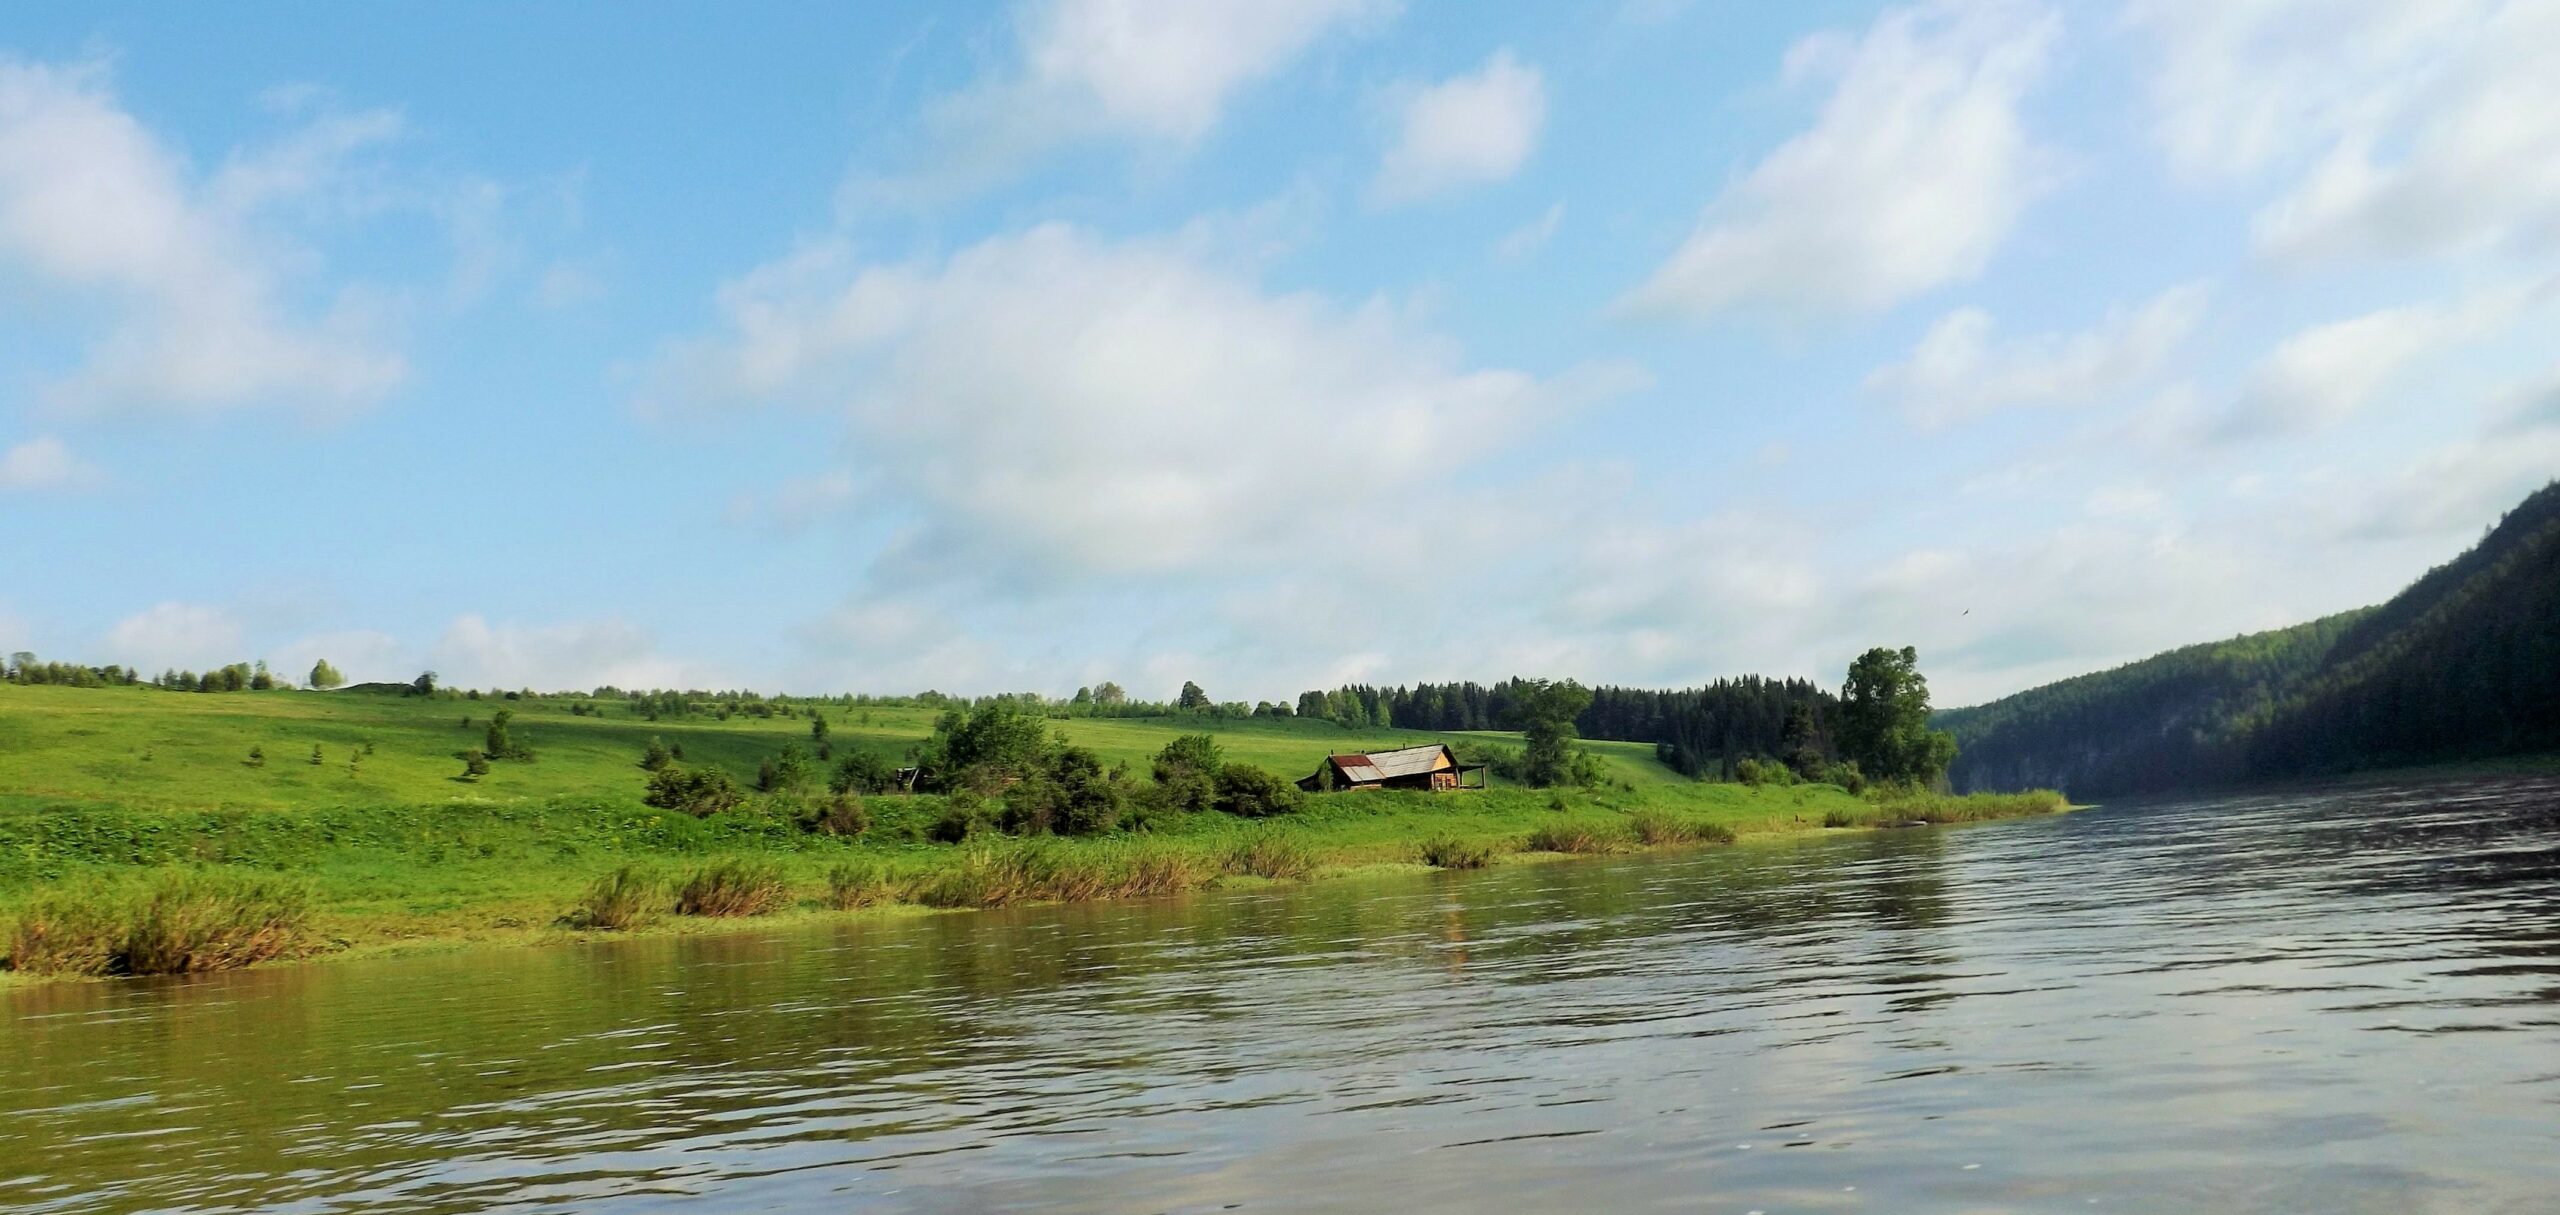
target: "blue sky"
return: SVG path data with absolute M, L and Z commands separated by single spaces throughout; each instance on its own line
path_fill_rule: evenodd
M 1949 5 L 1032 0 L 987 6 L 26 6 L 0 29 L 0 648 L 156 669 L 264 657 L 293 672 L 324 654 L 361 679 L 436 669 L 467 685 L 1063 692 L 1107 677 L 1153 696 L 1196 678 L 1221 698 L 1280 699 L 1311 685 L 1546 674 L 1662 686 L 1750 672 L 1836 678 L 1868 644 L 1917 644 L 1943 703 L 1976 700 L 2159 650 L 2378 601 L 2559 471 L 2560 4 L 2544 0 Z

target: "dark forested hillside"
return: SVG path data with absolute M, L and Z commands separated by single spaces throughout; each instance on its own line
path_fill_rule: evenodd
M 2285 629 L 2176 650 L 2123 667 L 2038 688 L 1990 704 L 1940 713 L 1936 724 L 1956 734 L 1961 749 L 1950 777 L 1964 790 L 2052 785 L 2075 795 L 2124 794 L 2371 767 L 2560 750 L 2560 483 L 2535 493 L 2504 518 L 2477 547 L 2424 576 L 2386 604 Z

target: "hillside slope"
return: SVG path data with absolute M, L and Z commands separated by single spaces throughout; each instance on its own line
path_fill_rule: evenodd
M 1941 713 L 1936 723 L 1956 734 L 1961 748 L 1951 778 L 1961 790 L 2056 786 L 2075 796 L 2140 793 L 2264 778 L 2560 750 L 2560 482 L 2527 497 L 2476 546 L 2381 605 L 2288 628 L 2175 650 L 2121 667 L 2048 685 L 1980 706 Z

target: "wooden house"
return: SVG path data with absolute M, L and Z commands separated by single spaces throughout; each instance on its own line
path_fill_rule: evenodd
M 1486 787 L 1486 766 L 1462 764 L 1446 744 L 1432 744 L 1386 751 L 1329 755 L 1315 772 L 1297 782 L 1301 790 L 1318 791 L 1326 788 L 1329 776 L 1331 789 L 1344 790 L 1388 788 L 1438 791 Z

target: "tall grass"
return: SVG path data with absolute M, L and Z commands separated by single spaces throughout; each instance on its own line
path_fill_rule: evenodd
M 1317 866 L 1316 853 L 1305 843 L 1286 829 L 1268 828 L 1250 834 L 1229 849 L 1220 867 L 1227 874 L 1248 875 L 1278 880 L 1295 880 L 1311 877 Z
M 791 901 L 789 883 L 778 866 L 733 858 L 713 862 L 692 872 L 678 887 L 674 909 L 677 915 L 724 918 L 764 915 L 780 909 Z
M 1629 828 L 1639 842 L 1650 847 L 1695 842 L 1733 844 L 1737 837 L 1731 828 L 1721 824 L 1681 816 L 1661 810 L 1647 809 L 1632 814 L 1628 821 Z
M 839 911 L 895 901 L 900 892 L 899 886 L 882 865 L 875 862 L 837 864 L 827 874 L 828 886 L 824 899 L 826 906 Z
M 305 944 L 309 896 L 301 885 L 262 875 L 183 870 L 163 873 L 137 889 L 103 887 L 43 894 L 22 912 L 9 939 L 8 965 L 21 972 L 87 975 L 179 974 L 234 969 L 281 956 Z
M 2069 808 L 2068 799 L 2055 790 L 2032 790 L 2014 793 L 1945 794 L 1923 791 L 1899 790 L 1870 797 L 1883 821 L 1913 821 L 1933 823 L 1960 823 L 2061 812 Z
M 1524 843 L 1523 850 L 1583 854 L 1603 853 L 1616 850 L 1620 841 L 1614 835 L 1592 825 L 1574 823 L 1544 825 L 1533 831 Z
M 593 881 L 578 904 L 563 920 L 575 927 L 602 930 L 625 930 L 642 926 L 656 918 L 666 904 L 662 884 L 654 873 L 638 865 L 625 865 Z
M 922 905 L 947 908 L 994 907 L 1032 901 L 1073 901 L 1168 894 L 1196 887 L 1205 878 L 1202 870 L 1189 854 L 1162 844 L 1135 842 L 1070 850 L 1046 842 L 972 849 L 960 862 L 920 882 L 910 896 Z
M 1438 837 L 1426 841 L 1419 847 L 1423 862 L 1436 868 L 1469 870 L 1485 868 L 1491 864 L 1495 850 L 1490 844 L 1463 840 L 1452 837 Z

